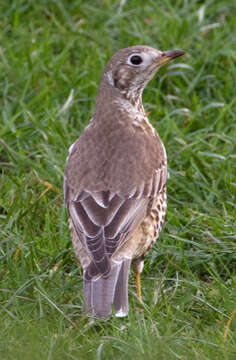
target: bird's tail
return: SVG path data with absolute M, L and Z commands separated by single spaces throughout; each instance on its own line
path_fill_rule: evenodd
M 112 266 L 111 271 L 108 277 L 104 278 L 102 276 L 96 279 L 92 279 L 90 280 L 84 279 L 83 289 L 86 309 L 92 317 L 105 318 L 109 316 L 112 312 L 112 305 L 113 305 L 116 317 L 122 317 L 128 315 L 128 280 L 131 261 L 130 259 L 126 259 L 122 262 L 118 263 L 113 263 Z

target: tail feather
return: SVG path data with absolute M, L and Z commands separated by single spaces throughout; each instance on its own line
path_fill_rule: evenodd
M 112 314 L 112 304 L 114 304 L 115 312 L 117 316 L 123 316 L 127 315 L 128 311 L 128 280 L 130 264 L 131 260 L 124 260 L 123 262 L 114 264 L 112 265 L 110 275 L 106 278 L 100 277 L 96 279 L 89 280 L 85 278 L 83 288 L 86 309 L 90 314 L 92 316 L 100 318 L 107 317 Z
M 120 270 L 119 275 L 115 289 L 114 302 L 115 313 L 117 317 L 123 317 L 127 315 L 129 310 L 128 297 L 128 282 L 131 259 L 125 259 L 127 260 L 123 261 L 122 266 Z

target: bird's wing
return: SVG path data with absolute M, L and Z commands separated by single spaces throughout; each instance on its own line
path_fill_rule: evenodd
M 116 193 L 112 193 L 108 191 L 91 192 L 87 190 L 83 190 L 73 198 L 71 198 L 69 185 L 65 179 L 65 199 L 69 212 L 72 221 L 78 237 L 85 248 L 91 259 L 91 263 L 86 271 L 86 275 L 88 279 L 100 273 L 105 277 L 111 271 L 110 258 L 113 253 L 119 250 L 119 248 L 127 238 L 136 228 L 146 215 L 148 210 L 148 206 L 151 200 L 165 185 L 167 178 L 167 169 L 165 165 L 161 168 L 155 171 L 150 181 L 144 183 L 133 191 L 127 199 Z

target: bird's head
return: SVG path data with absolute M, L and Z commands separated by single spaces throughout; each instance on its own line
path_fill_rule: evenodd
M 147 83 L 151 80 L 158 69 L 163 65 L 173 59 L 183 55 L 185 51 L 177 50 L 166 51 L 162 52 L 151 47 L 147 46 L 133 46 L 121 50 L 114 54 L 108 63 L 104 71 L 102 81 L 116 89 L 125 96 L 128 100 L 136 99 L 140 96 Z

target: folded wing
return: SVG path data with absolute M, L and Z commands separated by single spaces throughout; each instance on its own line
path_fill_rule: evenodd
M 83 190 L 73 199 L 70 198 L 70 189 L 66 179 L 65 182 L 65 199 L 73 225 L 79 239 L 85 248 L 92 261 L 85 271 L 85 279 L 89 280 L 100 273 L 105 278 L 109 275 L 111 268 L 110 258 L 120 247 L 145 217 L 149 208 L 149 204 L 165 184 L 167 176 L 166 169 L 164 166 L 162 169 L 156 170 L 154 175 L 149 182 L 143 184 L 138 189 L 134 189 L 129 198 L 125 198 L 118 194 L 112 193 L 109 191 L 91 192 L 87 190 Z

